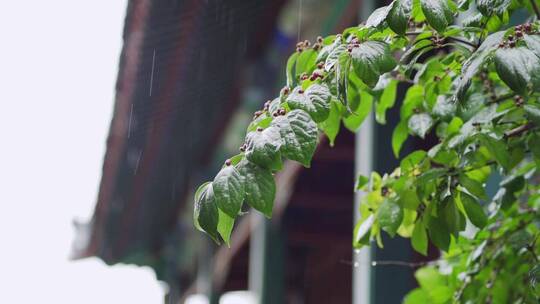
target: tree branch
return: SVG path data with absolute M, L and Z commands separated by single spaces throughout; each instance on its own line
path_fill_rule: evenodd
M 510 130 L 505 133 L 504 137 L 507 138 L 511 137 L 518 136 L 526 132 L 534 127 L 534 124 L 532 123 L 529 123 L 525 124 Z

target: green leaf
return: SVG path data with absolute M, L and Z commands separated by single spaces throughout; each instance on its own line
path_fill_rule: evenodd
M 451 136 L 455 134 L 459 133 L 460 129 L 463 124 L 463 123 L 462 119 L 456 116 L 455 118 L 454 116 L 448 125 L 448 126 L 446 130 L 447 136 Z
M 452 289 L 449 288 L 447 280 L 435 267 L 424 267 L 419 269 L 415 272 L 415 276 L 423 290 L 428 294 L 430 300 L 423 302 L 417 302 L 420 303 L 427 303 L 440 304 L 449 303 L 449 301 L 452 297 Z
M 296 52 L 291 55 L 287 61 L 286 68 L 287 87 L 293 87 L 295 86 L 297 82 L 295 70 L 295 67 L 299 52 Z
M 418 222 L 415 226 L 413 232 L 411 240 L 412 246 L 415 250 L 425 256 L 427 256 L 428 243 L 427 234 L 426 230 L 423 224 L 424 223 Z
M 276 158 L 279 158 L 279 152 L 282 142 L 278 128 L 271 126 L 261 131 L 249 132 L 246 137 L 246 148 L 245 155 L 247 159 L 261 166 L 270 168 L 276 161 Z
M 485 134 L 479 134 L 480 140 L 494 157 L 497 162 L 506 170 L 510 170 L 510 155 L 505 144 L 502 142 L 497 140 L 492 137 Z
M 408 129 L 407 122 L 403 120 L 400 121 L 400 122 L 395 128 L 392 134 L 392 149 L 395 156 L 397 158 L 399 157 L 399 153 L 403 144 L 406 140 L 408 136 Z
M 540 282 L 540 264 L 536 264 L 528 273 L 529 281 L 530 284 L 532 289 L 534 290 Z
M 376 104 L 376 121 L 381 124 L 386 124 L 386 113 L 387 109 L 392 108 L 395 102 L 398 82 L 397 80 L 391 80 L 388 84 L 384 89 L 381 95 Z
M 439 32 L 444 32 L 447 26 L 453 22 L 453 14 L 451 10 L 447 0 L 420 0 L 420 4 L 422 11 L 425 16 L 427 23 L 434 29 Z
M 429 291 L 441 286 L 448 285 L 444 277 L 436 268 L 432 267 L 425 267 L 418 269 L 415 273 L 415 277 L 422 288 Z
M 508 8 L 512 1 L 510 0 L 476 0 L 476 5 L 478 9 L 484 16 L 489 17 L 494 14 L 500 15 L 504 13 Z
M 368 232 L 370 232 L 370 230 L 375 220 L 374 214 L 371 214 L 364 220 L 359 221 L 355 226 L 353 246 L 356 248 L 360 247 L 364 243 L 362 241 L 364 238 L 369 236 Z
M 481 206 L 477 200 L 473 197 L 464 192 L 460 192 L 459 197 L 461 202 L 470 221 L 477 227 L 481 229 L 485 227 L 487 223 L 487 217 Z
M 380 226 L 386 232 L 393 237 L 401 224 L 403 219 L 403 209 L 392 199 L 385 199 L 379 208 L 377 214 L 377 219 Z
M 283 116 L 279 116 L 274 119 L 271 126 L 275 127 L 279 132 L 282 142 L 280 150 L 282 155 L 287 158 L 302 163 L 305 167 L 309 167 L 315 150 L 317 145 L 318 135 L 318 131 L 317 126 L 307 113 L 302 110 L 294 110 Z
M 464 187 L 468 192 L 481 199 L 487 200 L 487 194 L 486 194 L 484 186 L 479 182 L 468 177 L 464 174 L 459 175 L 459 181 L 460 185 Z
M 313 84 L 304 92 L 300 87 L 296 87 L 287 98 L 287 102 L 291 109 L 300 109 L 307 112 L 315 122 L 322 122 L 329 116 L 331 95 L 330 91 L 326 85 Z
M 296 75 L 296 79 L 298 79 L 300 75 L 304 73 L 309 74 L 315 69 L 316 60 L 317 56 L 318 55 L 316 51 L 312 49 L 307 49 L 299 53 L 298 58 L 297 56 L 295 71 Z
M 399 201 L 402 206 L 407 209 L 416 211 L 421 202 L 420 201 L 416 193 L 415 188 L 411 188 L 399 192 Z
M 453 117 L 455 113 L 457 108 L 457 104 L 449 98 L 448 97 L 443 95 L 439 95 L 433 108 L 433 114 L 440 117 L 444 118 Z
M 359 46 L 352 49 L 351 54 L 354 69 L 357 76 L 368 86 L 373 87 L 376 85 L 379 79 L 380 75 L 393 70 L 396 65 L 396 62 L 387 43 L 379 41 L 367 41 L 360 44 Z
M 463 64 L 462 69 L 461 77 L 457 81 L 456 92 L 456 96 L 459 101 L 464 101 L 467 91 L 471 84 L 473 78 L 484 64 L 489 54 L 488 52 L 483 52 L 477 51 Z
M 246 198 L 247 203 L 256 210 L 262 213 L 269 218 L 271 217 L 273 208 L 276 189 L 275 181 L 270 170 L 259 166 L 245 159 L 238 164 L 238 169 L 243 178 Z
M 343 53 L 344 54 L 347 50 L 347 46 L 344 44 L 337 44 L 331 51 L 327 57 L 326 58 L 324 68 L 326 71 L 330 71 L 339 61 Z
M 513 232 L 508 239 L 508 243 L 516 250 L 520 250 L 524 248 L 530 244 L 533 240 L 533 236 L 526 230 L 525 231 L 524 229 Z
M 537 161 L 538 163 L 540 160 L 540 136 L 536 133 L 532 133 L 529 138 L 527 144 L 532 153 L 532 154 Z
M 442 208 L 440 211 L 440 215 L 444 220 L 448 231 L 452 234 L 457 238 L 460 231 L 464 230 L 465 226 L 465 221 L 464 217 L 461 213 L 457 207 L 455 202 L 452 196 L 447 196 L 443 202 Z
M 383 23 L 387 17 L 389 11 L 391 7 L 389 6 L 384 6 L 379 8 L 378 8 L 370 15 L 365 23 L 366 27 L 377 27 Z
M 450 243 L 450 234 L 444 222 L 444 220 L 436 217 L 431 217 L 428 225 L 429 231 L 429 235 L 431 240 L 435 246 L 444 251 L 448 251 Z
M 223 168 L 215 177 L 213 183 L 213 188 L 215 201 L 219 209 L 220 209 L 230 217 L 235 218 L 238 214 L 242 205 L 244 197 L 244 184 L 241 175 L 235 167 L 231 165 Z
M 501 79 L 506 85 L 519 94 L 526 95 L 528 90 L 534 87 L 539 87 L 537 76 L 540 71 L 540 60 L 537 55 L 526 47 L 518 47 L 514 48 L 501 48 L 496 51 L 495 54 L 494 60 L 497 73 Z
M 234 224 L 235 221 L 233 217 L 231 217 L 222 211 L 223 210 L 218 209 L 219 217 L 217 229 L 219 234 L 225 243 L 226 245 L 230 247 L 230 238 Z
M 414 136 L 415 135 L 416 135 L 422 138 L 425 138 L 425 136 L 429 130 L 430 130 L 433 125 L 433 120 L 429 114 L 425 113 L 418 113 L 420 114 L 415 114 L 410 117 L 408 123 L 408 128 Z
M 538 105 L 528 104 L 526 105 L 524 105 L 523 109 L 527 115 L 528 119 L 533 122 L 536 126 L 540 126 L 540 108 Z
M 418 150 L 411 153 L 401 160 L 400 165 L 401 171 L 405 173 L 410 171 L 415 167 L 420 164 L 420 162 L 424 160 L 428 154 L 424 151 L 422 150 Z
M 330 113 L 327 119 L 319 124 L 319 128 L 325 133 L 329 140 L 330 146 L 334 146 L 334 142 L 337 135 L 339 133 L 341 121 L 340 108 L 339 110 L 338 105 L 335 101 L 331 101 Z
M 195 194 L 194 201 L 195 199 L 194 208 L 194 224 L 197 229 L 206 233 L 211 237 L 214 241 L 219 243 L 218 238 L 218 233 L 217 229 L 218 223 L 218 209 L 215 203 L 214 198 L 214 194 L 211 182 L 206 182 L 200 186 L 197 190 Z
M 353 113 L 348 116 L 343 118 L 343 122 L 346 128 L 353 132 L 355 132 L 360 127 L 362 123 L 365 119 L 371 112 L 373 104 L 373 97 L 368 93 L 364 91 L 360 91 L 360 94 L 357 94 L 358 99 L 360 99 L 358 109 L 353 109 Z M 349 97 L 354 94 L 348 94 Z
M 360 190 L 369 183 L 369 178 L 366 176 L 360 175 L 357 180 L 355 187 L 356 190 Z
M 412 4 L 412 0 L 394 0 L 390 10 L 386 19 L 389 27 L 396 33 L 400 35 L 404 35 L 407 29 L 408 25 L 409 18 L 411 17 Z
M 406 295 L 403 301 L 403 304 L 411 304 L 426 303 L 430 303 L 431 300 L 428 293 L 424 290 L 420 288 L 415 288 L 417 289 L 414 289 Z
M 523 39 L 530 50 L 537 54 L 540 54 L 540 35 L 524 35 Z

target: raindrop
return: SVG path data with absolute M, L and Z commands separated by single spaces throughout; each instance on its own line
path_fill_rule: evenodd
M 377 266 L 377 263 L 378 262 L 374 261 L 370 264 L 373 266 Z
M 358 268 L 359 267 L 359 263 L 358 262 L 354 262 L 353 265 L 354 268 Z

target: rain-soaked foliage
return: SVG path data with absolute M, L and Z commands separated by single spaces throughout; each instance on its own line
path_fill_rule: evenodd
M 281 169 L 284 159 L 294 160 L 308 168 L 318 142 L 319 132 L 326 134 L 331 145 L 342 125 L 355 133 L 372 110 L 378 123 L 386 124 L 385 111 L 395 106 L 398 83 L 408 88 L 400 107 L 400 119 L 390 139 L 395 156 L 401 159 L 400 166 L 389 174 L 372 173 L 369 177 L 359 176 L 355 190 L 365 192 L 360 205 L 361 220 L 356 225 L 352 244 L 356 249 L 373 241 L 383 248 L 381 233 L 408 238 L 417 252 L 426 256 L 430 242 L 444 252 L 440 259 L 426 264 L 415 273 L 420 286 L 406 296 L 404 303 L 538 303 L 540 268 L 538 261 L 540 213 L 540 171 L 540 48 L 540 13 L 536 0 L 396 0 L 387 6 L 377 9 L 363 25 L 348 28 L 341 34 L 298 43 L 296 52 L 288 59 L 286 71 L 287 82 L 277 98 L 265 103 L 248 127 L 245 143 L 240 149 L 241 153 L 228 159 L 213 181 L 203 184 L 195 195 L 195 225 L 216 241 L 228 243 L 235 218 L 242 214 L 243 202 L 270 218 L 276 190 L 273 174 Z M 420 150 L 400 156 L 401 147 L 409 136 L 436 138 L 439 142 L 427 151 Z M 495 196 L 486 194 L 486 182 L 501 179 Z M 524 21 L 519 24 L 509 22 L 514 19 Z

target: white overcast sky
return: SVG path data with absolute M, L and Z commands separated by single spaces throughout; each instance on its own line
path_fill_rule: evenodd
M 97 259 L 69 262 L 68 257 L 73 236 L 72 218 L 88 219 L 92 213 L 96 197 L 107 135 L 113 106 L 114 90 L 122 41 L 121 37 L 127 0 L 95 0 L 91 1 L 69 0 L 0 0 L 0 303 L 162 303 L 163 290 L 149 269 L 130 266 L 109 267 Z

